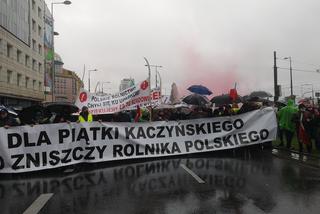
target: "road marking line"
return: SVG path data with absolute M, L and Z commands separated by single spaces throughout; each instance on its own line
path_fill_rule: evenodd
M 46 194 L 41 194 L 27 209 L 22 213 L 25 214 L 37 214 L 44 206 L 48 201 L 54 194 L 53 193 L 50 193 Z
M 203 180 L 191 170 L 185 165 L 184 164 L 180 164 L 181 167 L 187 172 L 196 180 L 197 180 L 197 182 L 202 184 L 206 182 Z

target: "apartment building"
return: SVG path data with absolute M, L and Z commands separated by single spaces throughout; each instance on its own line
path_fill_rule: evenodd
M 82 81 L 77 75 L 74 71 L 69 70 L 62 68 L 61 72 L 56 72 L 55 79 L 54 90 L 55 88 L 54 97 L 55 101 L 60 102 L 67 102 L 74 103 L 76 100 L 79 92 L 82 87 L 84 86 Z

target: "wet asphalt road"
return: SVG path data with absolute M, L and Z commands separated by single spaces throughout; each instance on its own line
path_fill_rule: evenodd
M 110 163 L 105 164 L 78 166 L 72 169 L 51 171 L 13 176 L 9 175 L 0 176 L 0 214 L 17 214 L 22 213 L 35 203 L 36 199 L 43 194 L 52 193 L 39 213 L 57 214 L 62 213 L 74 214 L 131 213 L 153 213 L 157 214 L 174 213 L 189 214 L 220 213 L 291 213 L 320 213 L 320 170 L 294 161 L 272 155 L 271 150 L 259 151 L 247 150 L 224 153 L 215 153 L 193 156 L 177 157 L 173 159 L 166 159 L 131 163 L 127 161 L 111 165 Z

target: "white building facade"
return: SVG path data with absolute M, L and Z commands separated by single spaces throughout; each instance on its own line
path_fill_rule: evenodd
M 132 78 L 126 78 L 122 79 L 119 87 L 119 91 L 122 91 L 134 85 L 134 79 Z

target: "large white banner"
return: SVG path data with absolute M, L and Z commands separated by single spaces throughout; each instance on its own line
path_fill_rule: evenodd
M 75 104 L 81 109 L 83 106 L 87 106 L 90 112 L 95 115 L 102 114 L 111 114 L 122 111 L 127 110 L 132 110 L 137 108 L 137 106 L 143 107 L 151 105 L 161 101 L 161 96 L 160 89 L 155 89 L 150 91 L 150 83 L 146 80 L 133 86 L 118 93 L 114 94 L 103 94 L 91 93 L 84 89 L 81 89 L 78 97 Z
M 7 129 L 0 128 L 0 173 L 14 173 L 31 171 L 54 168 L 84 162 L 99 162 L 125 159 L 146 158 L 177 155 L 222 150 L 252 145 L 275 140 L 277 132 L 277 124 L 275 114 L 272 108 L 265 108 L 244 114 L 230 117 L 224 117 L 179 121 L 168 121 L 137 123 L 84 123 L 37 125 L 33 127 L 27 126 L 15 127 Z

